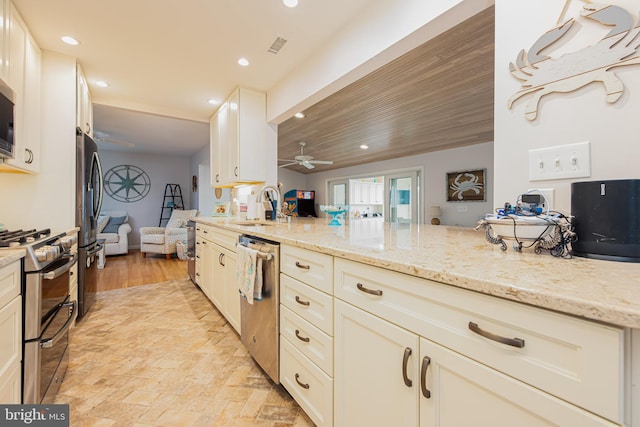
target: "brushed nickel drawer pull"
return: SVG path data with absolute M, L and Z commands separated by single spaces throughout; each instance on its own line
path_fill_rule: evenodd
M 412 353 L 412 349 L 408 347 L 406 347 L 404 353 L 402 367 L 402 373 L 404 382 L 407 387 L 412 387 L 412 381 L 408 378 L 407 374 L 407 370 L 408 360 Z
M 431 361 L 430 357 L 426 356 L 423 359 L 421 370 L 421 386 L 422 394 L 423 394 L 425 398 L 429 399 L 431 397 L 431 393 L 428 389 L 426 385 L 426 379 L 428 368 L 431 362 Z
M 522 348 L 526 345 L 524 339 L 517 338 L 510 338 L 504 337 L 491 333 L 480 328 L 477 324 L 473 322 L 469 322 L 468 327 L 471 331 L 484 337 L 491 340 L 507 345 L 519 348 Z
M 299 386 L 300 386 L 305 389 L 309 389 L 310 387 L 309 383 L 305 384 L 299 381 L 300 375 L 296 373 L 295 375 L 295 379 Z
M 307 270 L 309 270 L 311 266 L 302 264 L 300 262 L 296 261 L 295 263 L 296 267 Z
M 295 301 L 301 305 L 305 306 L 309 306 L 310 304 L 310 302 L 309 301 L 305 301 L 301 300 L 299 296 L 296 296 L 295 299 Z
M 381 290 L 374 290 L 366 288 L 362 283 L 357 283 L 357 289 L 363 292 L 374 295 L 378 296 L 382 296 L 383 295 L 383 291 Z
M 295 333 L 296 337 L 300 340 L 307 343 L 310 342 L 310 338 L 308 337 L 303 337 L 300 335 L 300 331 L 297 329 L 296 328 Z

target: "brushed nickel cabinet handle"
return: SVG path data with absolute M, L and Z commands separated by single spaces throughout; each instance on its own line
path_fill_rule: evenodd
M 428 389 L 426 385 L 426 379 L 428 368 L 431 362 L 431 361 L 430 357 L 426 356 L 423 359 L 422 363 L 421 372 L 421 386 L 422 394 L 423 394 L 425 398 L 429 399 L 431 397 L 431 393 Z
M 237 178 L 238 176 L 238 167 L 235 167 L 234 170 L 234 174 Z
M 310 387 L 309 383 L 305 384 L 299 381 L 300 375 L 296 373 L 295 375 L 295 379 L 299 386 L 300 386 L 305 389 L 309 389 Z
M 525 343 L 524 339 L 517 338 L 509 338 L 500 336 L 484 330 L 480 328 L 477 324 L 473 322 L 469 322 L 468 327 L 471 331 L 488 339 L 507 345 L 514 347 L 521 348 L 525 347 Z
M 302 264 L 300 262 L 296 261 L 295 263 L 296 267 L 307 270 L 309 270 L 311 266 Z
M 224 253 L 220 253 L 219 256 L 219 264 L 223 266 L 224 268 L 225 264 L 224 262 L 223 262 L 225 254 Z
M 295 299 L 295 301 L 301 305 L 305 306 L 309 306 L 310 304 L 310 302 L 309 301 L 305 301 L 301 300 L 299 296 L 296 296 Z
M 410 357 L 412 353 L 412 349 L 408 347 L 406 347 L 404 353 L 402 367 L 402 373 L 404 382 L 407 387 L 412 387 L 412 381 L 408 378 L 407 373 L 407 368 L 409 357 Z
M 297 329 L 296 328 L 295 333 L 296 337 L 300 340 L 307 343 L 310 342 L 310 338 L 308 337 L 303 337 L 300 335 L 300 331 Z
M 374 290 L 366 288 L 362 283 L 357 283 L 357 289 L 361 291 L 372 295 L 381 296 L 383 295 L 383 291 L 381 290 Z
M 215 177 L 215 181 L 218 182 L 219 182 L 219 174 L 216 174 Z

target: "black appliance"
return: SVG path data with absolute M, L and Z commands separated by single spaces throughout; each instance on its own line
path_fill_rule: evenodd
M 294 189 L 286 192 L 283 201 L 283 207 L 282 211 L 284 215 L 303 217 L 317 217 L 315 209 L 315 191 L 311 190 L 300 190 Z
M 77 301 L 71 299 L 69 292 L 69 285 L 72 269 L 77 261 L 77 256 L 71 253 L 71 248 L 76 242 L 75 236 L 69 236 L 64 233 L 52 234 L 49 229 L 31 230 L 0 231 L 0 248 L 20 248 L 26 250 L 23 267 L 22 288 L 23 343 L 22 404 L 48 404 L 53 403 L 66 371 L 68 362 L 69 329 L 77 314 Z
M 78 319 L 82 319 L 96 299 L 96 292 L 97 254 L 104 246 L 97 241 L 97 219 L 101 209 L 103 193 L 103 176 L 100 161 L 97 150 L 97 144 L 77 127 L 76 134 L 76 226 L 80 228 L 78 236 Z
M 571 183 L 571 211 L 577 239 L 572 245 L 573 255 L 584 257 L 608 260 L 634 262 L 640 262 L 640 180 L 634 179 L 615 180 L 580 182 Z
M 4 82 L 0 79 L 0 158 L 14 158 L 14 113 L 15 95 L 12 89 Z

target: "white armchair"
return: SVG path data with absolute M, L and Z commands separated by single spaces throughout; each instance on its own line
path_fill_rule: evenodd
M 176 243 L 179 241 L 187 241 L 187 230 L 186 225 L 188 220 L 198 215 L 198 211 L 194 209 L 190 210 L 173 210 L 172 214 L 165 227 L 142 227 L 139 229 L 140 237 L 140 250 L 144 258 L 147 253 L 160 254 L 164 254 L 169 260 L 174 252 L 176 254 Z
M 124 211 L 101 211 L 99 217 L 99 231 L 97 235 L 97 239 L 104 239 L 105 255 L 111 255 L 128 254 L 128 233 L 132 230 L 128 222 L 128 214 Z M 100 223 L 106 217 L 106 222 L 103 226 L 107 228 L 100 229 Z M 115 221 L 113 226 L 109 226 L 109 222 L 112 218 Z

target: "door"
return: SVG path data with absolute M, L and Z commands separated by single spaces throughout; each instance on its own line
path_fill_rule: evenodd
M 347 180 L 340 180 L 338 181 L 333 181 L 329 182 L 329 204 L 334 206 L 343 207 L 349 204 L 348 202 L 349 198 L 349 184 Z
M 419 212 L 420 212 L 419 183 L 420 176 L 419 171 L 415 170 L 403 173 L 385 176 L 385 206 L 389 206 L 385 211 L 385 221 L 399 223 L 420 223 Z
M 415 384 L 420 390 L 420 426 L 448 427 L 471 426 L 511 427 L 576 426 L 613 426 L 613 424 L 510 377 L 428 340 L 420 338 L 420 384 Z
M 334 417 L 335 425 L 345 427 L 356 426 L 379 427 L 398 426 L 418 426 L 418 359 L 419 343 L 418 336 L 339 300 L 334 299 L 335 321 Z

